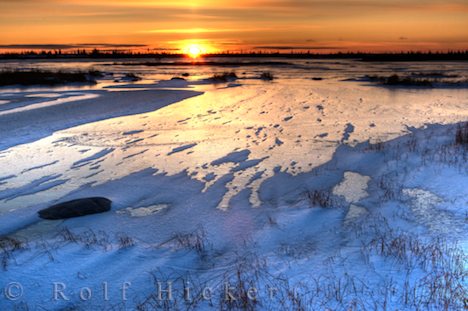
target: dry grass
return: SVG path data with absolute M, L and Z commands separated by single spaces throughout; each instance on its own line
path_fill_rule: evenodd
M 216 83 L 223 83 L 230 82 L 234 81 L 238 79 L 238 77 L 235 72 L 223 72 L 225 73 L 221 73 L 215 74 L 211 77 L 209 79 L 211 82 Z
M 322 190 L 312 190 L 306 192 L 306 196 L 310 206 L 314 207 L 318 206 L 322 208 L 328 208 L 334 206 L 334 201 L 332 200 L 332 196 L 330 191 Z
M 125 233 L 122 232 L 117 234 L 117 238 L 120 250 L 121 249 L 123 249 L 131 247 L 135 245 L 135 243 L 134 239 L 129 236 Z
M 13 85 L 22 85 L 26 86 L 31 85 L 57 85 L 71 83 L 81 83 L 94 84 L 96 83 L 95 78 L 101 76 L 101 72 L 93 70 L 88 72 L 73 72 L 55 71 L 33 70 L 16 71 L 10 70 L 8 71 L 0 71 L 0 86 Z
M 434 81 L 431 80 L 426 78 L 403 77 L 399 76 L 395 74 L 387 77 L 381 76 L 365 76 L 371 81 L 375 81 L 381 84 L 389 86 L 419 86 L 432 87 Z
M 201 227 L 189 233 L 178 233 L 174 234 L 172 238 L 168 241 L 163 244 L 171 242 L 175 243 L 177 248 L 182 248 L 194 251 L 202 258 L 206 255 L 211 246 L 207 239 L 207 234 L 204 228 Z
M 0 259 L 3 270 L 7 270 L 10 261 L 15 259 L 14 254 L 17 251 L 26 249 L 27 245 L 27 243 L 17 238 L 9 237 L 0 237 Z
M 455 136 L 455 144 L 458 145 L 462 145 L 467 146 L 468 144 L 468 122 L 464 123 L 466 124 L 458 125 Z
M 105 232 L 101 230 L 96 232 L 92 229 L 88 229 L 79 233 L 73 232 L 67 227 L 63 227 L 58 233 L 58 237 L 61 243 L 72 243 L 76 244 L 81 245 L 88 249 L 101 249 L 105 251 L 111 250 L 113 248 L 114 240 L 117 245 L 117 249 L 123 249 L 131 247 L 135 245 L 134 239 L 122 232 L 116 233 L 114 239 L 111 239 L 109 235 Z
M 275 79 L 274 75 L 270 72 L 263 72 L 262 74 L 261 72 L 260 79 L 262 79 L 260 80 L 271 81 Z

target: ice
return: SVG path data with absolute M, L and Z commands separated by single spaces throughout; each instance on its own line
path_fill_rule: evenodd
M 84 124 L 125 115 L 129 115 L 152 111 L 183 99 L 201 94 L 193 91 L 147 90 L 128 92 L 106 92 L 93 90 L 79 96 L 72 96 L 51 101 L 47 101 L 12 109 L 0 111 L 0 130 L 3 136 L 0 146 L 0 150 L 19 144 L 33 141 L 50 136 L 53 132 Z M 140 104 L 133 105 L 136 99 Z
M 453 214 L 436 207 L 445 201 L 436 195 L 423 189 L 414 188 L 412 189 L 403 189 L 402 193 L 411 199 L 410 207 L 417 218 L 432 230 L 433 230 L 439 233 L 449 233 L 456 229 L 452 225 L 459 221 Z
M 36 194 L 36 193 L 48 190 L 53 188 L 59 185 L 65 184 L 68 180 L 64 179 L 58 179 L 63 175 L 57 174 L 45 176 L 29 183 L 21 187 L 13 188 L 8 188 L 4 190 L 0 191 L 0 200 L 3 200 L 5 203 L 18 197 Z
M 65 104 L 69 102 L 92 99 L 99 97 L 97 94 L 70 94 L 70 97 L 61 98 L 48 101 L 41 102 L 36 104 L 32 104 L 22 107 L 1 111 L 0 112 L 0 116 L 5 115 L 23 112 L 25 111 L 43 108 L 52 106 Z
M 358 202 L 362 199 L 368 196 L 367 189 L 370 178 L 369 176 L 364 176 L 354 172 L 345 172 L 343 181 L 341 183 L 334 187 L 333 192 L 336 195 L 343 196 L 347 202 L 354 203 Z
M 170 207 L 166 204 L 160 204 L 158 205 L 150 206 L 146 207 L 132 208 L 128 208 L 121 210 L 118 211 L 119 214 L 128 214 L 132 217 L 144 217 L 159 213 L 161 211 Z

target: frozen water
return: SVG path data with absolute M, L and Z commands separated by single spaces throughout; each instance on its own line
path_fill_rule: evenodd
M 370 179 L 370 176 L 363 176 L 357 173 L 351 172 L 345 172 L 343 181 L 339 184 L 332 190 L 335 195 L 343 196 L 347 202 L 354 203 L 358 202 L 362 199 L 368 196 L 367 190 L 367 186 Z

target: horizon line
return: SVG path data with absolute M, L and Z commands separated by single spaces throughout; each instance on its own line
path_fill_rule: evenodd
M 346 54 L 430 54 L 468 53 L 468 48 L 458 49 L 417 49 L 377 51 L 367 50 L 343 50 L 331 49 L 332 52 L 324 52 L 329 49 L 255 49 L 225 50 L 202 53 L 203 56 L 233 54 L 278 54 L 282 55 L 299 54 L 323 54 L 327 55 Z M 0 45 L 0 55 L 39 55 L 43 54 L 52 55 L 90 55 L 94 54 L 109 55 L 115 54 L 144 55 L 159 55 L 163 54 L 168 55 L 185 55 L 188 54 L 179 49 L 145 49 L 141 50 L 137 49 L 110 49 L 88 48 L 63 49 L 59 48 L 53 49 L 18 49 L 18 51 L 8 51 L 8 49 L 3 49 Z

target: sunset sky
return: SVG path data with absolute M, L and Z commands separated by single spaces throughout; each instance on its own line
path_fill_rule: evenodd
M 316 52 L 351 51 L 440 50 L 468 48 L 468 0 L 462 0 L 238 0 L 227 1 L 203 0 L 188 1 L 170 0 L 157 1 L 137 0 L 132 1 L 104 0 L 0 0 L 0 49 L 6 51 L 39 48 L 98 48 L 107 49 L 128 49 L 181 51 L 191 44 L 199 44 L 207 52 L 226 50 L 266 50 L 273 51 L 308 50 Z

